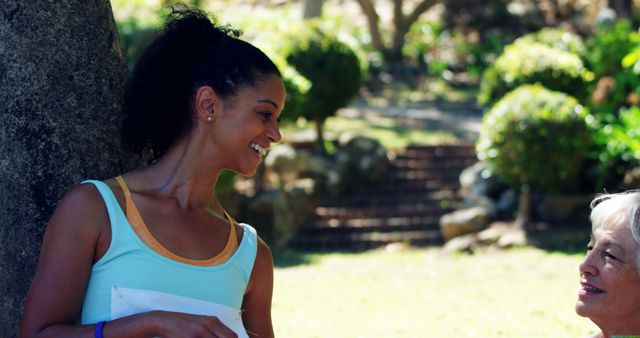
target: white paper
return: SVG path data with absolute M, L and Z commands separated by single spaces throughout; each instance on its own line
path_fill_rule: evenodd
M 111 318 L 115 319 L 135 314 L 157 310 L 212 316 L 216 316 L 224 324 L 237 334 L 239 338 L 249 338 L 243 325 L 242 318 L 240 310 L 227 306 L 219 304 L 171 294 L 140 289 L 125 288 L 114 286 L 111 290 Z

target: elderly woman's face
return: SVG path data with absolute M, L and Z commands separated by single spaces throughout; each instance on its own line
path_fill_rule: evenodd
M 640 314 L 640 275 L 637 269 L 636 261 L 638 245 L 633 238 L 630 229 L 621 222 L 610 222 L 594 230 L 591 241 L 588 246 L 588 252 L 579 268 L 581 277 L 581 287 L 579 291 L 579 297 L 576 307 L 576 311 L 579 315 L 590 318 L 595 322 L 604 321 L 608 318 L 619 319 Z

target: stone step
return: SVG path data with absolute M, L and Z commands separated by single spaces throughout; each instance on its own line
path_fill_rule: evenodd
M 429 231 L 402 231 L 386 233 L 375 232 L 365 233 L 335 234 L 328 234 L 308 236 L 298 236 L 291 241 L 289 246 L 295 249 L 304 250 L 363 250 L 375 248 L 398 242 L 416 246 L 442 245 L 443 241 L 442 237 L 439 231 L 435 230 Z
M 439 230 L 439 216 L 398 216 L 396 217 L 374 218 L 366 218 L 346 220 L 333 219 L 321 220 L 301 226 L 298 231 L 305 234 L 342 233 L 354 233 L 377 232 L 383 233 L 401 231 Z
M 433 198 L 429 194 L 406 192 L 400 192 L 396 193 L 376 194 L 351 196 L 344 198 L 332 200 L 328 200 L 321 205 L 325 207 L 362 208 L 369 208 L 373 209 L 383 207 L 398 207 L 404 205 L 417 203 L 418 204 L 437 205 L 446 204 L 456 204 L 460 199 L 458 195 L 445 196 L 438 198 Z
M 434 201 L 434 203 L 425 204 L 421 203 L 406 204 L 397 206 L 381 206 L 376 208 L 364 207 L 354 207 L 350 208 L 344 207 L 333 207 L 325 206 L 316 208 L 315 214 L 322 219 L 329 219 L 333 218 L 346 219 L 350 219 L 363 218 L 367 216 L 372 217 L 376 217 L 414 215 L 426 215 L 441 214 L 444 210 L 439 203 L 441 201 Z
M 423 158 L 421 159 L 444 157 L 452 159 L 453 158 L 476 158 L 476 153 L 474 145 L 467 144 L 465 145 L 435 146 L 427 146 L 407 147 L 406 149 L 400 150 L 394 152 L 397 158 Z
M 449 158 L 437 159 L 424 159 L 402 158 L 395 159 L 393 162 L 394 168 L 402 170 L 414 170 L 421 169 L 423 170 L 428 169 L 432 170 L 437 169 L 441 170 L 450 169 L 465 168 L 471 164 L 475 163 L 477 160 L 464 157 L 464 158 L 453 159 Z
M 351 190 L 350 195 L 365 194 L 369 194 L 372 192 L 383 194 L 401 192 L 413 192 L 436 193 L 448 187 L 449 189 L 454 188 L 456 191 L 459 187 L 459 181 L 457 176 L 453 178 L 454 175 L 451 175 L 450 179 L 446 179 L 434 177 L 430 177 L 426 179 L 419 180 L 401 179 L 397 178 L 391 179 L 388 177 L 383 181 L 372 184 L 357 187 Z M 425 175 L 429 175 L 428 171 Z

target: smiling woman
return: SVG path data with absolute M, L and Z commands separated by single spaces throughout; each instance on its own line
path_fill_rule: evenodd
M 609 194 L 598 196 L 592 203 L 591 219 L 593 228 L 591 241 L 588 245 L 588 252 L 580 266 L 581 286 L 576 307 L 576 313 L 592 320 L 602 331 L 594 337 L 607 337 L 626 335 L 640 335 L 640 265 L 640 191 L 630 191 L 622 194 Z
M 237 38 L 239 33 L 228 27 L 220 27 L 199 10 L 179 9 L 172 13 L 162 34 L 154 40 L 137 63 L 124 100 L 127 115 L 123 127 L 125 140 L 138 152 L 150 151 L 153 162 L 149 166 L 103 181 L 86 181 L 70 190 L 61 201 L 48 224 L 37 270 L 27 299 L 20 337 L 246 337 L 250 334 L 262 337 L 273 337 L 271 306 L 273 283 L 273 266 L 270 250 L 250 225 L 236 222 L 225 211 L 214 194 L 219 175 L 226 169 L 245 175 L 253 175 L 272 142 L 281 141 L 278 120 L 284 104 L 284 87 L 279 71 L 267 56 L 254 46 Z

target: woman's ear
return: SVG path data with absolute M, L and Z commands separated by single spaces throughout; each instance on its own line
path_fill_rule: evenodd
M 198 119 L 207 122 L 213 122 L 216 117 L 215 107 L 217 102 L 219 98 L 215 92 L 211 87 L 207 86 L 202 86 L 197 89 L 195 100 L 195 113 Z

